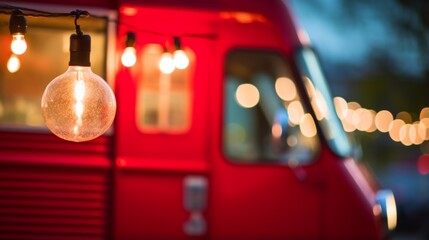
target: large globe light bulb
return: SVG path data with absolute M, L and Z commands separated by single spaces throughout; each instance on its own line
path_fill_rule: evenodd
M 90 39 L 89 35 L 79 35 L 73 34 L 70 39 L 70 61 L 68 70 L 50 82 L 44 92 L 41 101 L 42 114 L 46 125 L 53 133 L 59 137 L 70 141 L 79 142 L 91 140 L 103 134 L 111 125 L 114 119 L 116 110 L 116 101 L 113 92 L 107 83 L 100 77 L 93 73 L 89 65 Z

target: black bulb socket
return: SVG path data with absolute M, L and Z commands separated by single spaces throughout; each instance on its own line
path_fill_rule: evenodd
M 23 16 L 21 11 L 17 10 L 16 10 L 11 13 L 11 14 L 9 22 L 9 30 L 11 35 L 20 34 L 24 35 L 26 33 L 27 23 L 26 18 Z
M 180 50 L 182 47 L 182 45 L 179 37 L 175 36 L 174 35 L 173 39 L 175 50 Z
M 127 32 L 126 43 L 125 42 L 126 46 L 127 47 L 134 47 L 136 40 L 136 38 L 135 33 L 131 32 Z
M 90 64 L 91 39 L 90 35 L 82 34 L 72 34 L 70 37 L 70 57 L 69 66 L 90 66 Z

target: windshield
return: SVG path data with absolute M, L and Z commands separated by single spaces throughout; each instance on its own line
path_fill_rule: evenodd
M 287 61 L 281 57 L 280 53 L 263 50 L 233 50 L 227 55 L 224 88 L 224 120 L 223 149 L 226 156 L 231 162 L 253 164 L 265 163 L 278 164 L 287 164 L 291 166 L 312 164 L 318 154 L 320 144 L 314 119 L 304 105 Z
M 352 148 L 349 140 L 346 135 L 338 118 L 334 107 L 333 100 L 317 58 L 314 52 L 311 48 L 302 48 L 297 51 L 296 58 L 298 67 L 303 79 L 305 88 L 310 99 L 311 104 L 323 134 L 332 150 L 339 155 L 344 156 L 350 156 Z

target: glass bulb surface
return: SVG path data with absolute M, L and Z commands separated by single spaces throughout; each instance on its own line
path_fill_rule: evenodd
M 136 61 L 136 51 L 134 47 L 126 47 L 122 55 L 121 60 L 122 64 L 126 67 L 131 67 L 135 65 Z
M 11 49 L 14 54 L 19 55 L 23 54 L 26 50 L 27 49 L 27 45 L 25 40 L 24 35 L 20 34 L 16 34 L 12 36 Z
M 91 67 L 70 66 L 66 72 L 57 77 L 49 83 L 42 97 L 41 105 L 42 109 L 42 114 L 46 125 L 54 134 L 63 139 L 76 142 L 89 141 L 103 134 L 110 126 L 114 119 L 116 111 L 116 101 L 113 92 L 107 83 L 100 77 L 92 72 Z
M 186 54 L 183 50 L 176 50 L 174 53 L 174 64 L 176 68 L 180 69 L 184 69 L 188 67 L 189 63 L 189 59 Z
M 174 62 L 172 54 L 168 52 L 164 52 L 161 57 L 161 59 L 159 63 L 159 67 L 162 73 L 163 72 L 165 74 L 169 74 L 173 72 L 175 68 Z
M 10 73 L 14 73 L 18 71 L 20 68 L 21 63 L 20 62 L 19 58 L 16 55 L 12 54 L 9 59 L 7 63 L 7 68 Z

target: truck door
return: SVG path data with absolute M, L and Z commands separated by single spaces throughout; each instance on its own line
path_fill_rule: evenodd
M 219 98 L 214 98 L 215 114 L 213 155 L 212 188 L 210 193 L 211 207 L 210 231 L 214 238 L 268 239 L 287 238 L 292 239 L 309 238 L 313 239 L 320 235 L 321 181 L 320 162 L 318 158 L 321 149 L 314 118 L 309 112 L 300 93 L 301 84 L 297 82 L 292 70 L 290 61 L 287 57 L 288 45 L 284 48 L 268 24 L 256 16 L 254 21 L 234 21 L 234 13 L 229 13 L 228 18 L 217 26 L 219 39 L 216 50 L 216 66 L 224 70 L 216 72 L 216 94 Z

